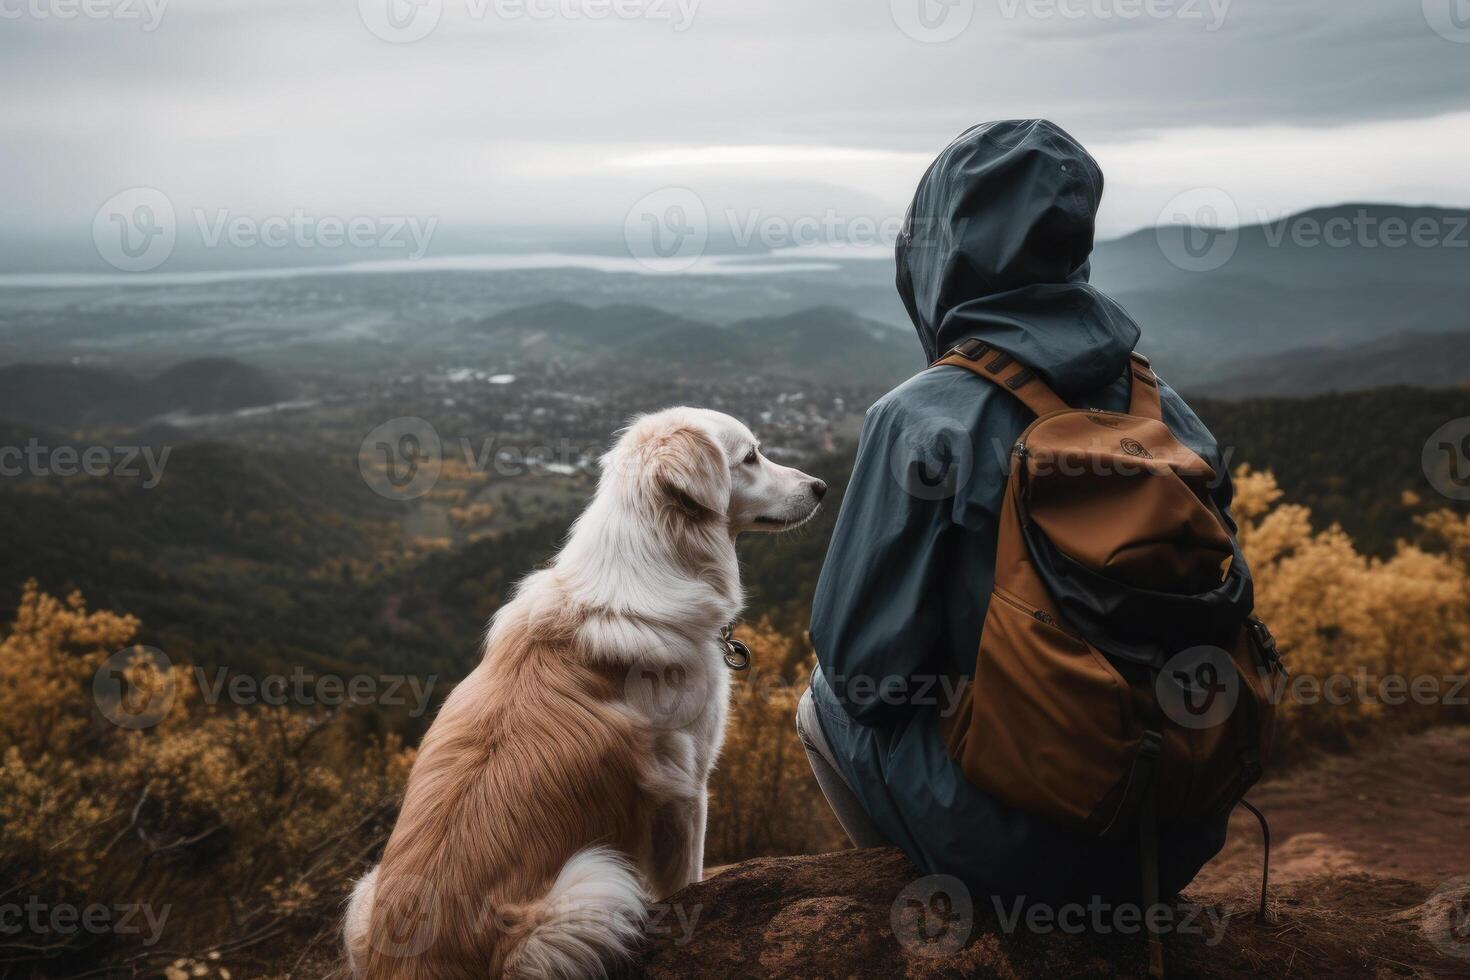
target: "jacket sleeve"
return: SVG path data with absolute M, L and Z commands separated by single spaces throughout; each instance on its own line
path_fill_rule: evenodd
M 956 522 L 957 513 L 966 512 L 965 486 L 974 474 L 974 441 L 964 420 L 944 419 L 884 399 L 869 411 L 859 443 L 858 455 L 815 594 L 810 632 L 825 679 L 850 718 L 869 725 L 885 724 L 926 706 L 943 706 L 945 683 L 968 652 L 971 669 L 988 589 L 983 579 L 993 564 L 994 538 Z

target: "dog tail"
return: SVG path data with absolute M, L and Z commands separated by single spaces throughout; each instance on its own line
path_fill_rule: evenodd
M 531 980 L 573 980 L 577 978 L 606 976 L 608 964 L 630 958 L 639 942 L 648 913 L 649 898 L 640 878 L 628 861 L 609 848 L 595 847 L 579 851 L 565 863 L 547 894 L 539 901 L 523 909 L 519 942 L 506 958 L 506 976 Z

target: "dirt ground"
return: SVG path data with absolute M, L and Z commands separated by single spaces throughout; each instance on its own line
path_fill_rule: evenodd
M 1320 759 L 1291 768 L 1253 790 L 1249 799 L 1266 812 L 1273 831 L 1271 913 L 1262 921 L 1256 910 L 1262 851 L 1258 823 L 1243 807 L 1233 818 L 1226 848 L 1185 893 L 1184 901 L 1218 909 L 1229 925 L 1217 946 L 1181 935 L 1166 937 L 1170 977 L 1233 980 L 1263 976 L 1286 978 L 1470 978 L 1470 938 L 1463 929 L 1470 896 L 1470 727 L 1440 729 L 1386 741 L 1354 754 Z M 682 895 L 705 911 L 698 934 L 685 946 L 655 940 L 636 975 L 644 977 L 724 976 L 799 977 L 1141 976 L 1141 943 L 1115 937 L 1001 936 L 995 923 L 977 915 L 972 942 L 946 956 L 916 955 L 889 931 L 892 894 L 915 874 L 897 851 L 881 850 L 742 862 Z
M 1248 798 L 1267 813 L 1273 832 L 1271 916 L 1262 922 L 1255 911 L 1261 852 L 1258 824 L 1243 808 L 1235 815 L 1226 847 L 1188 889 L 1184 899 L 1216 907 L 1229 916 L 1229 928 L 1215 947 L 1179 935 L 1166 937 L 1170 977 L 1179 980 L 1374 978 L 1470 978 L 1470 938 L 1462 934 L 1470 877 L 1470 727 L 1437 729 L 1388 741 L 1349 756 L 1330 757 L 1291 769 L 1254 789 Z M 794 858 L 760 859 L 710 870 L 711 879 L 674 898 L 675 905 L 700 914 L 692 935 L 653 935 L 643 958 L 618 977 L 801 977 L 1111 977 L 1143 975 L 1142 942 L 1135 936 L 1114 937 L 1001 935 L 987 916 L 977 915 L 974 938 L 963 948 L 939 957 L 907 947 L 892 933 L 893 898 L 916 874 L 898 851 L 883 849 Z M 290 978 L 326 976 L 336 954 L 330 941 L 323 944 L 323 962 L 307 964 Z M 1433 923 L 1455 932 L 1432 936 L 1425 929 Z
M 1255 788 L 1247 798 L 1267 815 L 1273 836 L 1271 879 L 1284 885 L 1323 875 L 1366 873 L 1416 882 L 1433 890 L 1451 878 L 1470 874 L 1470 727 L 1442 728 L 1394 740 L 1356 755 L 1337 757 L 1294 769 Z M 1243 807 L 1233 817 L 1226 848 L 1201 874 L 1189 891 L 1203 893 L 1238 890 L 1259 878 L 1261 854 L 1259 824 Z

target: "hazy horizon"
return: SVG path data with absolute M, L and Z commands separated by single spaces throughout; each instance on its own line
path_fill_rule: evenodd
M 171 211 L 180 246 L 160 270 L 187 267 L 192 246 L 211 247 L 230 222 L 288 224 L 296 214 L 309 226 L 368 223 L 379 237 L 397 220 L 438 228 L 433 255 L 465 251 L 456 234 L 478 243 L 470 251 L 543 250 L 579 240 L 604 250 L 650 223 L 687 216 L 690 193 L 707 220 L 709 243 L 764 227 L 777 243 L 840 243 L 853 223 L 882 232 L 895 226 L 924 167 L 962 129 L 989 118 L 1045 116 L 1068 128 L 1098 157 L 1108 178 L 1098 237 L 1115 238 L 1179 213 L 1229 226 L 1350 201 L 1470 208 L 1464 164 L 1470 157 L 1470 25 L 1450 0 L 1425 0 L 1391 9 L 1370 0 L 872 0 L 833 10 L 760 0 L 103 0 L 78 8 L 58 0 L 30 0 L 0 9 L 0 76 L 13 96 L 0 106 L 2 271 L 144 271 L 142 262 L 98 260 L 95 240 Z M 212 256 L 209 264 L 263 266 L 284 253 L 248 240 L 260 255 Z M 368 234 L 367 250 L 400 258 Z

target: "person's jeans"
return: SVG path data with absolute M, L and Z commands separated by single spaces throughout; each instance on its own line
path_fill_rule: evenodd
M 801 697 L 796 715 L 796 729 L 818 784 L 829 806 L 854 846 L 860 848 L 888 846 L 888 842 L 873 824 L 840 772 L 829 744 L 823 732 L 810 688 Z

